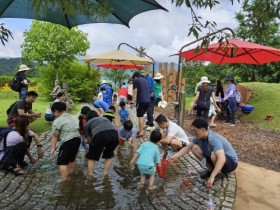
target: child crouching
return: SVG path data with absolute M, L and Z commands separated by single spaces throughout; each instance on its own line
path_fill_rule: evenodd
M 119 138 L 119 145 L 123 145 L 126 140 L 131 146 L 133 146 L 136 135 L 134 130 L 133 127 L 133 123 L 129 120 L 124 122 L 122 127 L 118 130 Z
M 154 186 L 154 182 L 156 169 L 155 164 L 158 165 L 160 164 L 160 154 L 159 149 L 157 144 L 161 139 L 161 135 L 160 131 L 157 130 L 153 130 L 150 136 L 150 141 L 145 142 L 140 146 L 130 163 L 131 168 L 135 164 L 136 159 L 137 161 L 138 168 L 139 170 L 141 175 L 140 186 L 144 187 L 147 175 L 150 176 L 149 179 L 149 190 L 153 190 L 157 188 Z

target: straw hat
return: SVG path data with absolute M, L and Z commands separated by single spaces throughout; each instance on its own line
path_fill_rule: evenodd
M 158 106 L 158 107 L 163 108 L 163 109 L 167 107 L 168 103 L 166 101 L 162 100 L 163 101 L 159 101 Z
M 104 84 L 108 82 L 106 80 L 102 80 L 101 84 Z
M 19 66 L 19 68 L 18 72 L 30 70 L 29 66 L 28 68 L 27 65 L 23 64 Z
M 201 78 L 200 84 L 205 83 L 211 83 L 208 78 L 209 77 L 204 76 L 202 77 Z
M 153 78 L 157 80 L 158 80 L 163 78 L 164 76 L 160 73 L 156 73 L 155 77 Z

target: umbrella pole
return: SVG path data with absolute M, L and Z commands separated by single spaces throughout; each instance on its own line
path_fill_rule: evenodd
M 234 31 L 230 28 L 226 27 L 226 28 L 221 29 L 212 33 L 207 34 L 207 35 L 200 38 L 185 45 L 183 45 L 179 51 L 178 66 L 177 86 L 177 90 L 178 90 L 176 94 L 176 101 L 180 100 L 179 99 L 179 96 L 181 87 L 181 83 L 182 73 L 181 67 L 182 57 L 181 55 L 184 48 L 188 46 L 204 39 L 213 35 L 221 32 L 225 30 L 229 30 L 232 34 L 232 35 L 234 39 L 235 35 Z M 183 120 L 181 117 L 180 121 L 184 122 L 184 119 Z M 175 113 L 175 116 L 179 116 L 177 115 Z M 180 123 L 179 123 L 180 126 L 182 126 Z M 177 119 L 178 121 L 179 122 L 179 119 Z M 180 103 L 179 106 L 180 108 Z M 184 115 L 183 117 L 184 118 Z
M 131 46 L 131 45 L 128 44 L 123 42 L 124 43 L 120 43 L 118 46 L 118 51 L 120 49 L 121 45 L 125 45 L 131 48 L 140 53 L 142 52 L 140 51 L 136 48 Z M 152 76 L 154 77 L 154 73 L 155 62 L 153 58 L 146 54 L 144 55 L 146 56 L 152 60 L 153 62 L 153 70 L 152 74 L 153 74 Z

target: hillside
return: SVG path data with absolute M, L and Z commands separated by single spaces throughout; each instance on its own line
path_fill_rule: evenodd
M 14 75 L 16 71 L 17 70 L 15 70 L 20 63 L 21 59 L 22 58 L 0 58 L 0 75 Z

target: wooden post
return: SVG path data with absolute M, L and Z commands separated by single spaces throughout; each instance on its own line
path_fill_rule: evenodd
M 164 69 L 161 62 L 159 66 L 159 72 L 165 77 L 161 79 L 162 85 L 162 89 L 163 99 L 167 101 L 167 90 L 166 86 L 167 80 L 167 75 L 165 67 Z
M 186 93 L 184 92 L 179 92 L 179 103 L 178 107 L 179 105 L 178 109 L 179 113 L 178 114 L 178 125 L 182 127 L 182 128 L 184 127 L 184 123 L 185 109 L 185 103 Z

